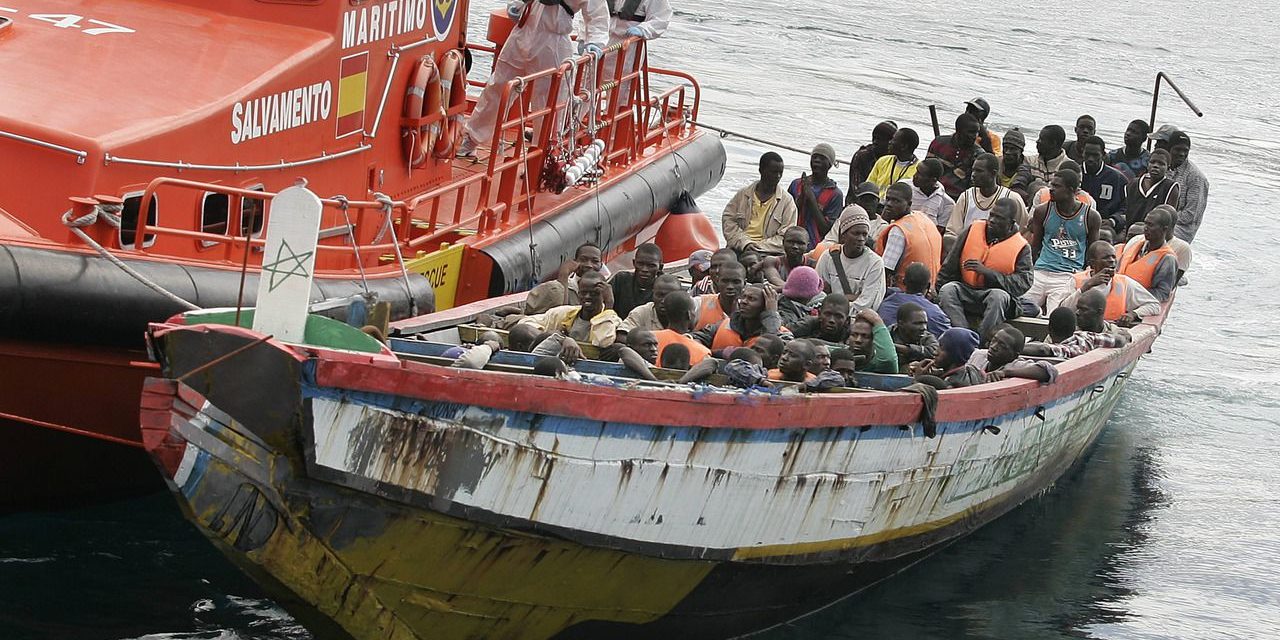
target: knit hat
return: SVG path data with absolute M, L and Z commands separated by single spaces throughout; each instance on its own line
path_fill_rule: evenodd
M 860 206 L 856 204 L 851 204 L 843 210 L 838 221 L 838 232 L 842 234 L 853 227 L 860 225 L 870 229 L 870 219 L 868 213 Z
M 829 143 L 821 143 L 816 145 L 810 155 L 820 155 L 824 157 L 834 166 L 836 162 L 836 157 L 834 149 Z
M 939 337 L 939 345 L 950 357 L 953 364 L 960 365 L 967 362 L 979 344 L 979 335 L 968 328 L 950 328 Z
M 822 280 L 813 268 L 806 266 L 798 266 L 791 270 L 782 289 L 783 295 L 794 300 L 808 301 L 822 291 Z
M 691 253 L 688 259 L 688 265 L 703 270 L 709 269 L 711 264 L 712 252 L 705 249 L 700 249 Z
M 1026 148 L 1025 136 L 1019 128 L 1015 127 L 1006 133 L 1002 143 L 1006 147 L 1012 146 L 1022 150 Z

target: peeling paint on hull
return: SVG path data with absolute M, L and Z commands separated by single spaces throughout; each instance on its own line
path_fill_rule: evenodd
M 733 637 L 796 617 L 885 578 L 1046 490 L 1089 449 L 1116 403 L 1141 351 L 1096 360 L 1094 378 L 1045 401 L 995 415 L 939 422 L 937 438 L 925 438 L 917 423 L 898 424 L 889 413 L 854 409 L 877 398 L 853 398 L 843 423 L 823 424 L 825 417 L 802 406 L 811 400 L 766 400 L 757 407 L 731 407 L 726 411 L 788 412 L 795 403 L 818 423 L 775 428 L 739 428 L 610 420 L 508 408 L 509 397 L 466 404 L 439 399 L 459 395 L 446 376 L 410 393 L 379 392 L 400 385 L 373 363 L 350 362 L 341 371 L 365 374 L 340 387 L 323 363 L 280 350 L 276 357 L 285 363 L 258 382 L 264 398 L 277 388 L 295 402 L 293 414 L 255 409 L 253 399 L 221 394 L 217 372 L 187 384 L 151 380 L 144 395 L 144 433 L 189 518 L 231 558 L 266 585 L 309 625 L 333 625 L 356 639 L 463 638 Z M 191 336 L 175 329 L 162 337 L 167 352 L 194 346 Z M 648 415 L 641 399 L 624 414 Z M 255 367 L 242 366 L 236 375 L 252 377 Z M 963 415 L 960 394 L 950 415 Z M 893 400 L 904 394 L 866 394 Z

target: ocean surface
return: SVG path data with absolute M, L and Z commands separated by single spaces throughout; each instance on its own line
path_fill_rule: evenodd
M 1275 371 L 1280 362 L 1280 252 L 1280 83 L 1276 79 L 1280 6 L 1270 2 L 1169 0 L 1159 3 L 1046 0 L 1031 3 L 814 0 L 794 5 L 756 0 L 678 2 L 669 34 L 652 45 L 652 63 L 693 72 L 702 84 L 702 122 L 803 148 L 829 141 L 847 159 L 882 118 L 915 128 L 928 140 L 928 105 L 937 104 L 945 134 L 965 100 L 982 95 L 993 105 L 989 125 L 999 132 L 1020 125 L 1031 139 L 1045 123 L 1071 128 L 1077 115 L 1093 114 L 1107 143 L 1118 144 L 1127 121 L 1149 115 L 1154 73 L 1168 72 L 1206 114 L 1198 119 L 1165 89 L 1156 123 L 1176 122 L 1194 138 L 1191 158 L 1212 180 L 1209 208 L 1195 245 L 1195 261 L 1164 334 L 1131 379 L 1125 396 L 1089 461 L 1048 493 L 886 583 L 809 618 L 762 635 L 769 640 L 840 639 L 1276 638 L 1280 636 L 1280 404 Z M 210 547 L 181 517 L 166 494 L 86 508 L 0 516 L 0 639 L 305 639 L 311 636 Z M 729 167 L 722 184 L 699 201 L 715 220 L 731 193 L 755 177 L 757 158 L 765 147 L 728 138 Z M 788 181 L 808 166 L 806 156 L 786 152 Z M 500 2 L 476 2 L 473 20 Z M 844 188 L 848 168 L 833 170 Z

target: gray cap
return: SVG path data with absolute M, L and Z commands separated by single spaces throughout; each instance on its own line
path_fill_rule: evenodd
M 1172 146 L 1183 144 L 1190 146 L 1191 142 L 1189 135 L 1182 131 L 1174 125 L 1167 124 L 1161 126 L 1153 133 L 1149 134 L 1149 138 L 1155 141 L 1165 142 Z

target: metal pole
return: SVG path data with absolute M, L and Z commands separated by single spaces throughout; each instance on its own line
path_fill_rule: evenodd
M 931 122 L 935 139 L 941 135 L 936 105 L 931 104 L 928 108 L 930 114 Z
M 1203 117 L 1204 114 L 1196 106 L 1168 75 L 1161 71 L 1156 74 L 1154 87 L 1150 120 L 1148 124 L 1152 132 L 1156 130 L 1155 123 L 1161 85 L 1162 80 L 1170 86 L 1197 117 Z M 1148 138 L 1147 145 L 1147 150 L 1151 149 L 1153 141 Z

